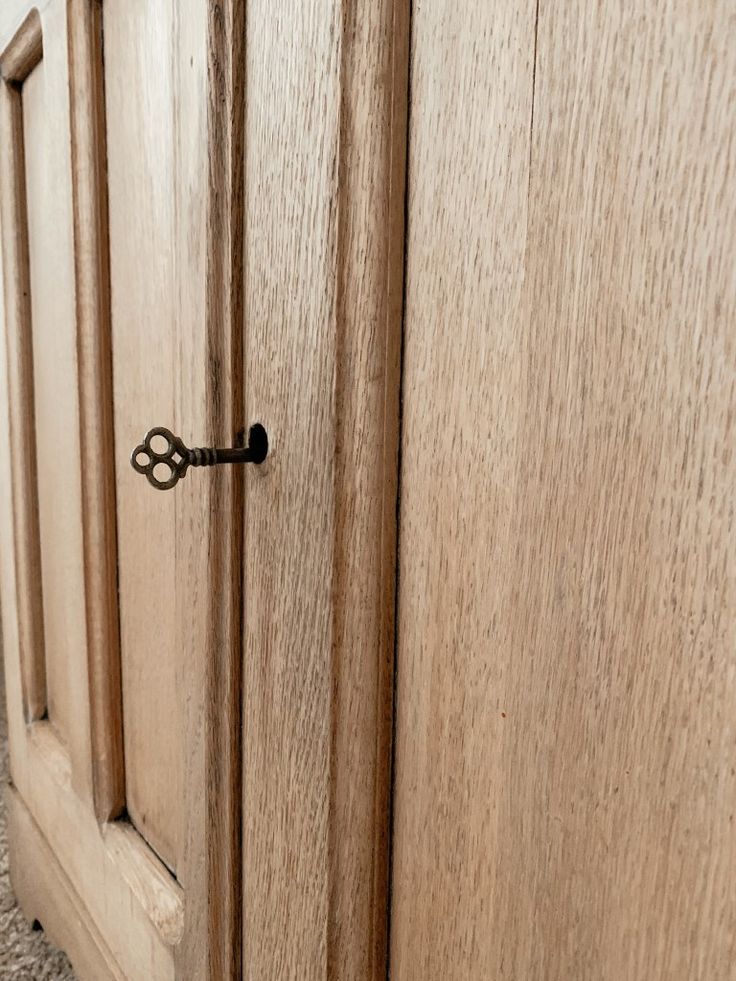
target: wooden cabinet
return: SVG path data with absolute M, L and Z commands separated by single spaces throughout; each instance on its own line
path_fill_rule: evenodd
M 81 977 L 143 979 L 251 977 L 381 977 L 385 967 L 393 594 L 406 86 L 406 24 L 390 2 L 345 8 L 324 1 L 283 5 L 132 0 L 12 0 L 0 12 L 3 279 L 2 602 L 14 785 L 9 792 L 13 881 L 21 905 L 68 951 Z M 151 426 L 166 425 L 192 446 L 235 446 L 255 421 L 267 428 L 271 452 L 263 466 L 192 470 L 174 490 L 160 494 L 130 467 L 130 453 Z
M 734 14 L 727 0 L 607 2 L 450 3 L 312 0 L 6 0 L 0 11 L 0 321 L 0 578 L 13 778 L 8 792 L 12 881 L 21 904 L 70 955 L 80 978 L 348 981 L 370 979 L 731 979 L 736 958 L 736 780 L 735 361 Z M 270 451 L 262 464 L 191 468 L 173 489 L 160 493 L 130 466 L 130 454 L 152 426 L 167 426 L 190 446 L 241 447 L 256 422 L 266 429 Z

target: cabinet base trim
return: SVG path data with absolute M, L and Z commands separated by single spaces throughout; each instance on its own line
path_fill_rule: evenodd
M 124 981 L 124 975 L 92 922 L 87 910 L 17 791 L 9 786 L 5 792 L 8 820 L 11 885 L 22 911 L 29 922 L 38 921 L 51 941 L 66 952 L 80 981 Z

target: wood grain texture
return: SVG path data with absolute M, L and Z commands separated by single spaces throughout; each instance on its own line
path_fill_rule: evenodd
M 40 44 L 29 44 L 27 35 L 31 29 L 40 35 L 40 20 L 36 17 L 24 21 L 19 31 L 4 50 L 3 59 L 10 64 L 13 76 L 12 85 L 5 76 L 0 84 L 0 186 L 3 236 L 2 241 L 5 307 L 5 325 L 8 353 L 7 393 L 12 458 L 18 463 L 12 470 L 12 484 L 17 594 L 15 598 L 19 618 L 24 712 L 28 720 L 39 718 L 46 712 L 46 675 L 43 636 L 43 607 L 38 512 L 35 425 L 33 405 L 33 357 L 31 315 L 31 297 L 23 122 L 17 67 L 18 62 L 27 66 L 27 59 L 13 55 L 16 42 L 22 55 L 30 48 L 40 52 Z
M 58 418 L 65 420 L 64 437 L 45 461 L 46 474 L 38 474 L 38 485 L 46 501 L 52 501 L 48 476 L 56 465 L 67 468 L 56 486 L 55 517 L 42 541 L 41 573 L 51 578 L 57 611 L 66 590 L 71 629 L 65 630 L 59 617 L 44 617 L 55 644 L 69 655 L 59 659 L 59 666 L 68 671 L 66 685 L 58 689 L 67 702 L 66 725 L 62 725 L 62 712 L 50 711 L 50 720 L 27 725 L 22 706 L 20 641 L 23 633 L 23 609 L 15 601 L 22 594 L 17 561 L 18 541 L 11 508 L 10 481 L 16 478 L 18 457 L 10 452 L 9 384 L 16 381 L 3 344 L 0 373 L 3 407 L 0 440 L 0 573 L 13 783 L 57 862 L 44 862 L 42 870 L 31 864 L 22 880 L 26 905 L 50 910 L 50 897 L 67 905 L 57 913 L 59 928 L 70 932 L 56 938 L 74 952 L 80 931 L 103 936 L 122 976 L 133 979 L 174 978 L 183 924 L 184 891 L 133 828 L 125 823 L 99 826 L 93 810 L 90 775 L 87 653 L 85 647 L 79 415 L 77 405 L 75 278 L 73 228 L 69 90 L 66 60 L 79 50 L 67 33 L 67 13 L 76 16 L 76 0 L 51 0 L 41 6 L 45 57 L 23 84 L 21 93 L 1 82 L 2 92 L 23 98 L 23 115 L 16 113 L 25 157 L 21 178 L 26 184 L 29 288 L 34 361 L 49 369 L 56 351 L 56 374 L 47 371 L 41 387 L 37 376 L 31 428 L 47 435 L 59 422 L 48 408 L 55 395 Z M 176 803 L 179 812 L 190 813 L 189 802 L 202 795 L 203 753 L 195 776 L 196 746 L 202 740 L 194 722 L 201 717 L 201 686 L 191 670 L 193 692 L 184 705 L 185 731 L 177 734 L 182 759 L 190 748 L 194 788 L 186 788 Z M 202 661 L 202 646 L 194 629 L 189 642 L 180 644 L 182 672 Z M 200 255 L 201 237 L 178 236 L 176 262 L 179 269 L 187 249 Z M 176 612 L 182 633 L 190 628 L 188 616 L 198 617 L 190 596 Z M 192 298 L 178 297 L 196 319 L 202 307 L 202 286 Z M 181 863 L 183 882 L 198 858 L 196 845 Z M 50 332 L 49 302 L 56 289 L 57 332 Z M 7 170 L 3 167 L 2 230 L 6 228 Z M 202 215 L 202 195 L 192 201 L 192 215 Z M 197 158 L 186 144 L 186 160 L 198 172 Z M 186 129 L 194 147 L 199 146 L 197 126 Z M 186 166 L 179 171 L 184 186 L 189 189 Z M 196 79 L 195 88 L 203 94 L 203 72 Z M 194 833 L 194 840 L 204 839 L 201 826 Z M 196 17 L 187 24 L 198 35 Z M 188 93 L 187 84 L 177 82 L 177 90 Z M 194 895 L 202 907 L 207 895 Z M 79 146 L 74 161 L 79 176 Z M 73 894 L 64 894 L 65 880 Z M 193 396 L 186 401 L 202 406 Z M 77 531 L 70 533 L 76 515 Z
M 332 580 L 332 710 L 329 841 L 330 885 L 327 977 L 384 979 L 387 953 L 388 847 L 393 677 L 400 358 L 403 292 L 406 123 L 408 80 L 409 0 L 383 0 L 372 3 L 346 3 L 342 6 L 340 131 L 339 136 L 335 306 L 334 541 Z
M 212 734 L 207 723 L 205 665 L 212 652 L 213 606 L 222 604 L 222 591 L 213 592 L 212 568 L 220 561 L 213 521 L 221 531 L 229 519 L 218 511 L 226 499 L 216 497 L 219 477 L 215 471 L 195 471 L 170 494 L 156 493 L 130 468 L 127 457 L 147 429 L 159 421 L 167 424 L 190 445 L 207 445 L 223 420 L 214 417 L 212 389 L 227 383 L 231 367 L 223 362 L 216 371 L 209 361 L 208 332 L 205 308 L 205 261 L 207 253 L 207 2 L 192 0 L 179 4 L 105 1 L 103 8 L 107 105 L 117 492 L 122 646 L 124 695 L 123 708 L 129 801 L 134 770 L 133 822 L 173 869 L 184 890 L 184 934 L 175 954 L 178 977 L 205 978 L 210 968 L 209 918 L 218 899 L 210 886 L 212 863 L 207 854 L 210 821 L 206 788 L 215 778 L 211 765 L 227 769 L 228 761 L 207 751 Z M 135 111 L 130 111 L 131 84 L 139 94 Z M 217 440 L 231 438 L 220 430 Z
M 154 978 L 171 979 L 175 977 L 175 942 L 181 930 L 183 897 L 181 889 L 141 837 L 129 826 L 99 825 L 89 802 L 81 800 L 73 787 L 70 758 L 52 726 L 44 720 L 29 728 L 27 739 L 20 744 L 22 760 L 14 782 L 75 890 L 83 901 L 91 924 L 101 933 L 125 975 L 138 981 Z
M 22 396 L 25 419 L 14 424 L 13 471 L 16 488 L 16 517 L 28 527 L 16 531 L 16 548 L 27 554 L 29 539 L 38 538 L 27 574 L 21 570 L 27 559 L 20 557 L 18 603 L 22 627 L 36 674 L 43 672 L 43 692 L 37 692 L 29 719 L 49 715 L 70 750 L 76 790 L 86 799 L 91 792 L 84 626 L 78 417 L 74 270 L 72 237 L 68 83 L 65 3 L 46 3 L 42 18 L 32 10 L 2 57 L 14 80 L 6 92 L 16 131 L 7 148 L 16 158 L 4 173 L 16 185 L 14 217 L 8 214 L 7 235 L 22 221 L 21 252 L 5 238 L 4 260 L 9 266 L 8 280 L 17 282 L 25 307 L 22 320 L 8 321 L 10 355 L 17 361 L 10 373 L 11 390 Z
M 182 703 L 177 685 L 177 502 L 174 494 L 157 494 L 130 468 L 129 454 L 153 425 L 164 425 L 178 433 L 175 405 L 177 378 L 177 293 L 174 264 L 175 186 L 175 96 L 172 62 L 174 56 L 173 19 L 168 5 L 110 1 L 103 4 L 107 133 L 116 496 L 118 512 L 118 561 L 126 803 L 132 821 L 161 858 L 176 872 L 180 855 L 184 814 L 171 802 L 183 800 Z
M 22 710 L 19 647 L 19 626 L 15 602 L 15 576 L 12 552 L 6 548 L 0 549 L 0 597 L 3 611 L 2 624 L 10 742 L 12 783 L 40 829 L 57 862 L 44 861 L 42 849 L 35 850 L 41 867 L 24 859 L 12 846 L 11 864 L 18 858 L 20 879 L 19 894 L 27 913 L 32 916 L 52 902 L 56 894 L 56 862 L 87 913 L 84 925 L 74 921 L 67 932 L 68 906 L 52 908 L 60 928 L 54 939 L 74 957 L 80 929 L 102 936 L 119 965 L 122 977 L 142 980 L 174 978 L 174 953 L 154 924 L 160 909 L 173 909 L 182 902 L 180 892 L 159 862 L 151 881 L 139 873 L 145 864 L 156 861 L 138 835 L 129 836 L 124 849 L 108 838 L 125 833 L 112 824 L 104 838 L 88 802 L 81 801 L 72 784 L 71 761 L 52 726 L 44 721 L 26 727 Z M 0 533 L 3 542 L 12 541 L 12 520 L 9 497 L 9 442 L 6 424 L 0 430 Z M 0 349 L 0 391 L 4 391 L 7 376 L 4 345 Z M 121 860 L 134 848 L 148 852 L 133 859 L 129 868 L 121 867 Z M 161 890 L 167 882 L 171 895 L 161 902 Z
M 136 826 L 184 883 L 182 864 L 188 838 L 185 796 L 203 793 L 200 786 L 188 790 L 185 772 L 202 776 L 204 764 L 201 729 L 206 628 L 210 603 L 206 580 L 209 511 L 208 474 L 197 472 L 173 493 L 157 493 L 129 467 L 129 453 L 150 427 L 165 424 L 191 445 L 202 445 L 207 416 L 204 317 L 204 214 L 206 182 L 206 4 L 199 0 L 182 4 L 106 1 L 103 6 L 105 52 L 112 312 L 114 409 L 122 673 L 127 807 Z
M 70 0 L 68 7 L 68 57 L 69 69 L 75 276 L 85 579 L 85 596 L 92 776 L 95 811 L 100 821 L 118 816 L 125 804 L 117 574 L 115 490 L 113 438 L 109 274 L 103 64 L 102 59 L 101 8 L 97 0 Z
M 84 905 L 68 879 L 57 857 L 52 851 L 19 794 L 10 786 L 5 791 L 5 803 L 8 810 L 8 841 L 11 860 L 10 869 L 13 892 L 26 918 L 31 922 L 37 920 L 53 943 L 64 948 L 73 964 L 75 976 L 81 981 L 125 981 L 125 977 L 108 948 L 103 937 L 90 921 Z
M 317 1 L 282 4 L 277 24 L 269 4 L 253 1 L 246 6 L 245 404 L 247 421 L 265 424 L 272 449 L 264 465 L 246 473 L 244 624 L 244 833 L 243 977 L 370 978 L 385 976 L 385 884 L 388 759 L 390 724 L 398 364 L 401 300 L 407 6 L 403 3 L 330 4 Z
M 0 54 L 0 76 L 6 81 L 20 86 L 40 61 L 43 54 L 43 39 L 40 16 L 36 8 L 29 10 L 9 43 Z
M 207 896 L 208 978 L 237 981 L 241 977 L 242 899 L 242 746 L 242 626 L 244 469 L 223 467 L 212 472 L 209 484 L 211 519 L 208 529 L 207 577 L 209 600 L 206 663 L 205 728 L 207 735 L 205 785 L 207 825 Z M 233 446 L 244 438 L 243 362 L 244 80 L 245 0 L 230 0 L 208 7 L 208 44 L 207 115 L 208 161 L 206 293 L 207 444 Z
M 85 588 L 83 541 L 73 223 L 66 2 L 49 3 L 43 15 L 44 57 L 22 85 L 21 100 L 23 119 L 31 301 L 31 331 L 33 343 L 34 418 L 46 677 L 46 703 L 48 716 L 70 750 L 77 789 L 86 798 L 90 792 L 89 722 L 84 599 Z
M 444 3 L 415 7 L 410 140 L 407 298 L 401 491 L 397 754 L 391 973 L 396 979 L 731 978 L 736 957 L 736 780 L 734 771 L 736 608 L 733 423 L 736 404 L 734 237 L 735 96 L 734 11 L 730 3 L 555 4 L 541 0 L 532 125 L 534 5 L 475 5 L 470 18 Z
M 174 949 L 181 942 L 184 926 L 184 896 L 182 890 L 132 825 L 127 821 L 114 821 L 103 825 L 102 831 L 106 849 L 120 871 L 121 875 L 148 915 L 150 922 L 166 945 Z
M 175 952 L 177 978 L 205 979 L 211 959 L 211 940 L 208 933 L 209 904 L 216 902 L 207 859 L 209 824 L 206 787 L 210 775 L 207 747 L 211 738 L 206 715 L 206 678 L 212 597 L 207 569 L 211 554 L 211 522 L 217 519 L 212 493 L 211 470 L 191 475 L 204 478 L 177 488 L 178 553 L 180 566 L 177 594 L 177 686 L 184 695 L 182 745 L 186 778 L 181 806 L 186 817 L 183 850 L 176 876 L 185 889 L 184 935 Z M 207 363 L 206 262 L 208 244 L 206 227 L 208 147 L 207 126 L 208 49 L 207 36 L 208 3 L 197 0 L 172 5 L 178 42 L 174 73 L 178 104 L 177 166 L 176 170 L 177 220 L 175 239 L 177 277 L 178 383 L 176 413 L 183 431 L 197 445 L 202 433 L 208 434 L 210 403 Z

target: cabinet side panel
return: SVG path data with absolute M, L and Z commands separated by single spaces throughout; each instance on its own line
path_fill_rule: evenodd
M 414 19 L 404 405 L 402 448 L 396 780 L 391 970 L 400 979 L 566 979 L 733 978 L 736 949 L 736 671 L 736 554 L 734 420 L 736 416 L 736 198 L 732 192 L 736 154 L 736 16 L 729 0 L 541 3 L 472 4 L 472 15 L 450 3 L 416 4 Z

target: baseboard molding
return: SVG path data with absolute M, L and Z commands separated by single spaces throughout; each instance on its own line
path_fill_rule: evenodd
M 11 885 L 22 911 L 29 922 L 39 921 L 51 941 L 66 952 L 80 981 L 125 981 L 125 977 L 91 919 L 84 905 L 19 794 L 13 787 L 8 787 L 5 794 L 7 806 Z

